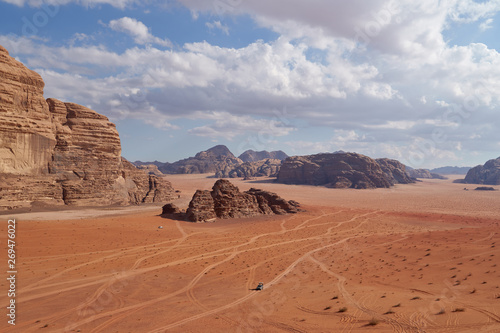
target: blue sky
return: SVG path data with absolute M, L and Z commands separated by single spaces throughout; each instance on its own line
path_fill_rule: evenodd
M 116 123 L 122 140 L 122 155 L 131 160 L 173 161 L 193 155 L 216 144 L 226 144 L 236 155 L 246 150 L 283 150 L 291 156 L 341 150 L 358 152 L 374 157 L 394 158 L 414 167 L 435 167 L 447 165 L 472 166 L 500 156 L 500 58 L 499 21 L 500 1 L 449 0 L 445 1 L 424 0 L 417 3 L 407 0 L 298 1 L 190 0 L 166 1 L 106 0 L 0 0 L 0 42 L 13 56 L 41 74 L 46 83 L 45 96 L 85 105 L 107 116 Z

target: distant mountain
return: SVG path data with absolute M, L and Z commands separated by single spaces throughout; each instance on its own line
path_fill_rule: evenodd
M 156 161 L 154 162 L 146 162 L 136 161 L 135 165 L 139 166 L 155 164 L 161 172 L 165 174 L 191 174 L 214 173 L 214 174 L 220 170 L 231 168 L 231 169 L 243 163 L 243 161 L 235 157 L 227 147 L 223 145 L 217 145 L 205 151 L 201 151 L 194 156 L 172 163 L 164 163 Z
M 268 159 L 272 159 L 285 160 L 288 156 L 287 154 L 280 150 L 278 151 L 274 151 L 270 152 L 266 151 L 261 151 L 257 152 L 252 150 L 247 150 L 239 156 L 239 160 L 240 159 L 244 162 L 254 162 Z
M 431 172 L 427 169 L 415 169 L 408 167 L 407 168 L 407 174 L 411 177 L 417 179 L 447 179 L 447 178 L 437 173 Z
M 471 168 L 472 167 L 466 167 L 448 166 L 444 166 L 446 167 L 442 167 L 429 170 L 431 172 L 443 175 L 466 175 L 467 173 Z
M 490 160 L 483 165 L 479 165 L 469 170 L 466 176 L 464 181 L 465 183 L 474 184 L 499 185 L 500 185 L 500 156 L 499 158 Z

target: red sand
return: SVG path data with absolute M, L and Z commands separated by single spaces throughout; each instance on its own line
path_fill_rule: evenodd
M 55 221 L 57 213 L 35 213 L 1 218 L 17 218 L 17 290 L 17 325 L 10 327 L 5 316 L 0 325 L 0 332 L 355 332 L 500 332 L 500 286 L 499 254 L 500 192 L 463 191 L 464 185 L 438 180 L 375 190 L 335 190 L 318 187 L 281 185 L 263 181 L 233 181 L 242 191 L 254 186 L 274 191 L 283 197 L 301 202 L 308 212 L 295 215 L 219 221 L 215 223 L 197 224 L 161 218 L 149 207 L 143 211 L 99 218 Z M 209 189 L 216 179 L 198 175 L 170 176 L 175 188 L 184 192 L 177 202 L 183 209 L 196 189 Z M 7 281 L 2 279 L 2 307 L 7 305 Z M 253 291 L 259 282 L 264 282 L 264 291 Z M 78 210 L 71 213 L 74 218 L 87 215 Z M 2 234 L 6 235 L 6 223 L 2 223 Z

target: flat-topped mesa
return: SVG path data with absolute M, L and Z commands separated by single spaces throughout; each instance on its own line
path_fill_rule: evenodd
M 2 179 L 0 190 L 0 210 L 27 207 L 37 203 L 48 205 L 70 205 L 87 206 L 123 205 L 147 202 L 160 202 L 173 198 L 173 190 L 171 184 L 166 180 L 137 169 L 130 163 L 121 157 L 121 145 L 119 135 L 114 124 L 106 117 L 88 108 L 74 103 L 64 103 L 56 99 L 43 99 L 44 82 L 40 76 L 12 58 L 4 48 L 0 46 L 0 175 Z
M 298 202 L 292 201 L 288 201 L 273 193 L 256 189 L 251 189 L 243 193 L 235 186 L 227 180 L 221 179 L 216 182 L 211 191 L 206 191 L 198 190 L 194 195 L 189 205 L 186 215 L 188 220 L 195 222 L 204 222 L 219 218 L 223 219 L 249 217 L 261 215 L 266 215 L 296 213 L 300 211 Z
M 354 153 L 337 152 L 339 153 L 327 153 L 305 156 L 296 156 L 287 158 L 281 166 L 277 179 L 278 183 L 293 184 L 320 185 L 335 188 L 353 188 L 358 189 L 381 188 L 387 188 L 397 183 L 412 183 L 413 181 L 406 175 L 404 165 L 394 160 L 382 159 L 378 162 L 370 157 Z

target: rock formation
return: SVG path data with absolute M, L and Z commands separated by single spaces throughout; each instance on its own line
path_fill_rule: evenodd
M 264 177 L 277 177 L 282 161 L 277 159 L 268 159 L 255 162 L 246 162 L 230 170 L 221 170 L 216 173 L 216 178 L 241 178 Z
M 278 182 L 288 184 L 297 184 L 320 185 L 335 188 L 350 188 L 363 189 L 383 187 L 387 188 L 396 183 L 407 183 L 412 182 L 408 177 L 404 175 L 405 171 L 404 166 L 397 161 L 383 160 L 385 172 L 377 161 L 361 154 L 338 152 L 336 153 L 326 153 L 314 155 L 289 157 L 282 164 L 278 177 Z
M 71 103 L 64 103 L 55 99 L 44 100 L 43 95 L 44 82 L 41 77 L 11 57 L 5 49 L 0 46 L 0 173 L 2 181 L 0 185 L 0 209 L 8 209 L 28 207 L 34 204 L 71 205 L 105 205 L 163 201 L 171 196 L 173 191 L 169 182 L 136 169 L 132 164 L 121 158 L 121 146 L 119 136 L 114 124 L 105 117 L 85 107 Z
M 466 176 L 464 181 L 465 183 L 474 184 L 496 185 L 500 185 L 500 156 L 499 158 L 490 160 L 483 165 L 479 165 L 469 170 Z
M 151 175 L 162 176 L 164 175 L 158 168 L 155 164 L 147 164 L 141 165 L 139 161 L 139 165 L 136 166 L 137 168 L 146 172 Z M 132 164 L 136 165 L 137 161 Z
M 240 159 L 244 162 L 255 162 L 263 160 L 271 159 L 284 160 L 288 157 L 288 155 L 282 151 L 275 151 L 271 152 L 265 151 L 261 151 L 257 152 L 252 150 L 247 150 L 238 157 Z
M 407 167 L 406 169 L 407 174 L 412 178 L 417 179 L 447 179 L 447 178 L 439 174 L 431 172 L 427 169 L 412 169 Z
M 176 205 L 172 203 L 168 203 L 162 207 L 162 214 L 160 215 L 165 215 L 180 214 L 181 212 L 181 211 Z
M 206 191 L 198 190 L 194 195 L 189 205 L 187 212 L 187 217 L 190 221 L 197 222 L 209 221 L 218 218 L 222 219 L 248 217 L 260 215 L 265 215 L 295 213 L 299 211 L 299 204 L 294 201 L 288 201 L 281 198 L 277 194 L 256 189 L 251 189 L 243 193 L 235 186 L 227 180 L 220 179 L 216 182 L 211 191 Z
M 243 163 L 240 159 L 236 158 L 225 145 L 219 145 L 198 153 L 195 156 L 172 163 L 164 163 L 156 161 L 154 162 L 143 162 L 137 161 L 135 165 L 143 165 L 152 164 L 156 165 L 161 172 L 165 174 L 197 174 L 222 172 L 226 172 Z
M 375 161 L 381 166 L 382 170 L 386 176 L 386 178 L 390 180 L 391 185 L 400 184 L 407 184 L 415 182 L 409 176 L 406 172 L 406 168 L 404 164 L 396 160 L 385 158 L 380 158 Z

